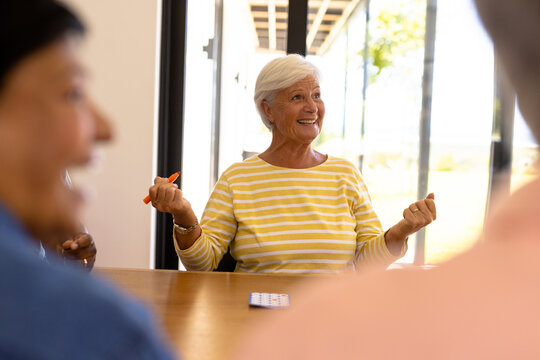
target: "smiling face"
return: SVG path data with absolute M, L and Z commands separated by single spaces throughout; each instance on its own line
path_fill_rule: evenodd
M 46 234 L 50 232 L 71 231 L 78 226 L 78 213 L 81 197 L 78 191 L 68 189 L 62 176 L 68 167 L 84 165 L 91 159 L 93 143 L 98 140 L 108 140 L 111 136 L 110 127 L 86 96 L 86 82 L 85 73 L 79 55 L 79 44 L 74 37 L 66 37 L 35 52 L 23 59 L 10 71 L 0 89 L 0 162 L 2 169 L 0 180 L 0 200 L 35 234 Z
M 278 92 L 271 104 L 266 101 L 262 101 L 262 107 L 269 120 L 273 125 L 272 129 L 273 141 L 282 142 L 291 142 L 295 144 L 310 144 L 319 134 L 321 130 L 325 111 L 324 102 L 322 101 L 319 83 L 314 77 L 310 75 L 291 86 Z

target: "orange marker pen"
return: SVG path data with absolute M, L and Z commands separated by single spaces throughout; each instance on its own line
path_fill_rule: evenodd
M 179 176 L 180 172 L 181 171 L 179 171 L 169 176 L 168 181 L 170 183 L 174 182 Z M 147 204 L 151 201 L 150 197 L 148 194 L 143 200 L 144 203 Z

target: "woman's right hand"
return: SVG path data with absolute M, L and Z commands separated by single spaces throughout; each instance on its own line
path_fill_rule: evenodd
M 152 204 L 158 211 L 172 213 L 175 223 L 185 228 L 187 228 L 197 223 L 197 219 L 188 200 L 183 197 L 183 193 L 175 183 L 169 183 L 168 178 L 155 177 L 154 181 L 154 185 L 150 187 L 149 194 Z M 184 234 L 179 234 L 175 229 L 176 240 L 179 248 L 183 250 L 189 248 L 201 234 L 201 230 L 198 225 L 194 231 Z
M 149 188 L 149 195 L 151 200 L 152 206 L 156 208 L 158 211 L 171 213 L 176 219 L 181 219 L 188 215 L 192 211 L 190 203 L 183 197 L 183 193 L 175 183 L 170 183 L 168 178 L 156 177 L 154 180 L 154 185 Z

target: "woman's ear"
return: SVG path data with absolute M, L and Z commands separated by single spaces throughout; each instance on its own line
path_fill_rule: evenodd
M 272 123 L 273 123 L 273 121 L 271 115 L 271 107 L 269 103 L 265 100 L 264 99 L 261 103 L 261 106 L 268 120 Z

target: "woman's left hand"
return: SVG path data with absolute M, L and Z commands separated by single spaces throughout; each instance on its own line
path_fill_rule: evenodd
M 405 237 L 411 235 L 432 222 L 436 219 L 436 206 L 434 200 L 435 198 L 433 193 L 429 193 L 425 199 L 417 201 L 403 211 L 403 219 L 397 224 Z
M 434 200 L 434 194 L 430 193 L 425 199 L 417 201 L 403 211 L 403 219 L 389 229 L 385 235 L 385 240 L 388 248 L 391 253 L 396 256 L 400 254 L 403 248 L 403 244 L 409 235 L 413 234 L 436 219 L 436 208 Z

